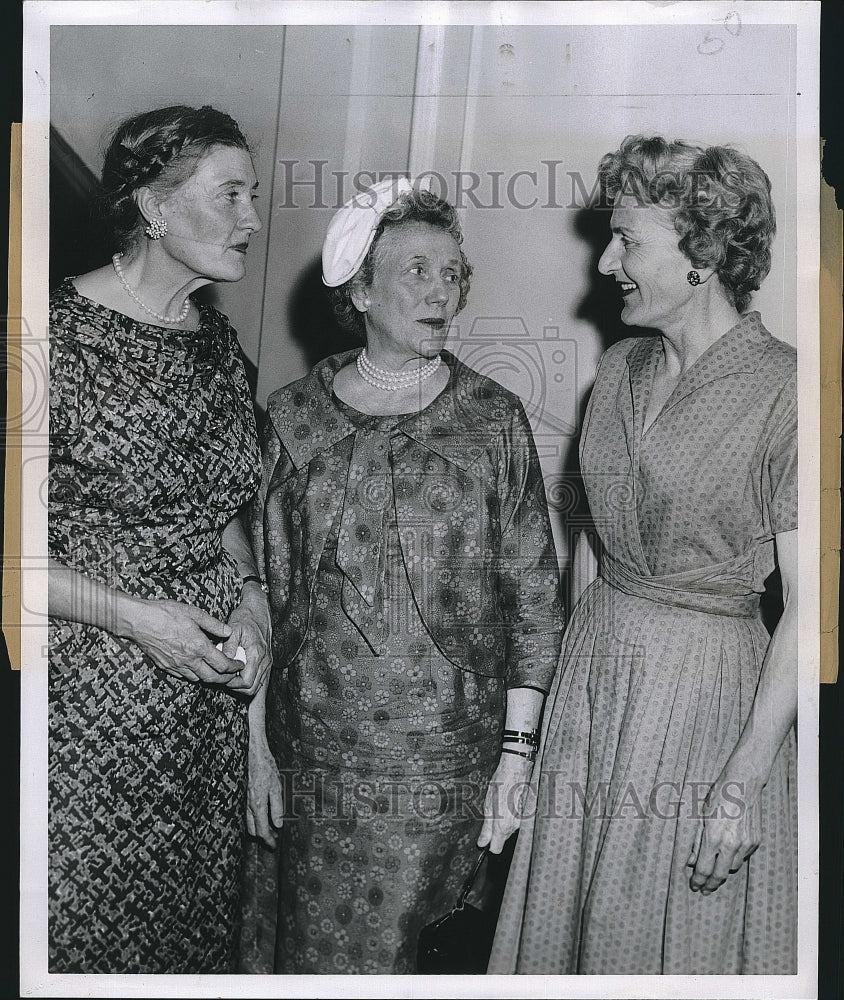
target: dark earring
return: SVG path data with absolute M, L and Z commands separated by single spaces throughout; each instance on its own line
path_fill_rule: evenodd
M 692 286 L 696 286 L 700 284 L 701 280 L 699 273 L 695 270 L 690 270 L 687 274 L 687 279 L 688 283 Z

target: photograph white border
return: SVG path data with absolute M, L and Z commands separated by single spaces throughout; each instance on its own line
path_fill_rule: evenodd
M 363 23 L 394 24 L 698 24 L 722 21 L 729 9 L 739 8 L 744 23 L 798 24 L 795 78 L 797 86 L 799 317 L 800 580 L 799 817 L 799 971 L 796 977 L 568 977 L 534 976 L 454 978 L 342 976 L 72 976 L 47 973 L 46 884 L 47 825 L 46 510 L 35 476 L 23 474 L 21 504 L 24 515 L 22 534 L 21 968 L 21 996 L 340 996 L 449 997 L 538 996 L 603 997 L 812 997 L 817 991 L 818 830 L 817 728 L 819 657 L 819 444 L 818 291 L 819 254 L 818 49 L 820 4 L 772 2 L 646 4 L 637 2 L 556 3 L 370 2 L 290 2 L 286 0 L 106 2 L 40 2 L 29 0 L 24 8 L 23 201 L 22 247 L 24 332 L 47 331 L 50 25 L 151 24 L 259 25 Z M 23 441 L 23 470 L 47 466 L 44 440 Z M 48 390 L 45 383 L 24 385 L 24 398 Z M 38 378 L 25 370 L 24 379 Z

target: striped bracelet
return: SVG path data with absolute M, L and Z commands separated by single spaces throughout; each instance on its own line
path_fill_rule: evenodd
M 529 753 L 505 747 L 502 747 L 501 752 L 518 756 L 528 760 L 531 762 L 535 762 L 536 758 L 536 750 Z

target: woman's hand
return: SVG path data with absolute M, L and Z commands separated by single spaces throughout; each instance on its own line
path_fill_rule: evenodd
M 264 842 L 268 847 L 275 847 L 276 831 L 283 825 L 284 809 L 283 791 L 276 763 L 266 742 L 262 739 L 250 738 L 248 760 L 248 787 L 246 824 L 248 833 Z
M 503 754 L 487 788 L 484 806 L 484 821 L 477 843 L 479 848 L 488 845 L 491 853 L 500 854 L 508 838 L 519 828 L 533 768 L 532 762 L 513 754 Z
M 228 620 L 232 632 L 222 647 L 223 654 L 233 659 L 239 646 L 243 648 L 246 660 L 237 664 L 240 673 L 226 682 L 229 688 L 251 698 L 264 682 L 271 665 L 270 639 L 271 631 L 269 609 L 262 589 L 256 584 L 249 582 L 244 585 L 241 602 L 232 612 Z
M 776 551 L 783 587 L 784 609 L 767 649 L 749 716 L 737 744 L 706 798 L 703 815 L 687 865 L 694 869 L 690 879 L 690 888 L 705 895 L 715 891 L 757 848 L 761 841 L 760 794 L 770 775 L 776 756 L 796 718 L 797 704 L 797 614 L 797 530 L 776 533 Z
M 216 647 L 216 641 L 229 639 L 232 631 L 231 627 L 196 607 L 173 600 L 130 599 L 131 610 L 124 626 L 117 631 L 136 642 L 161 670 L 184 681 L 224 685 L 229 683 L 242 666 L 241 662 L 232 660 Z
M 761 843 L 761 819 L 758 793 L 751 792 L 750 785 L 742 782 L 720 778 L 712 787 L 705 801 L 694 844 L 686 865 L 693 868 L 689 883 L 692 891 L 707 895 L 718 889 L 726 880 L 729 875 L 738 872 L 742 865 Z

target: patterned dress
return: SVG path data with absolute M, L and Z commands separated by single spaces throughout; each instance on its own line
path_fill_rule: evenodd
M 205 973 L 234 971 L 245 797 L 246 703 L 219 688 L 180 681 L 160 671 L 136 644 L 105 629 L 51 618 L 49 677 L 49 959 L 51 972 L 118 973 Z M 142 598 L 169 599 L 192 604 L 225 621 L 240 599 L 236 562 L 221 546 L 221 530 L 258 487 L 260 460 L 249 392 L 235 335 L 223 315 L 202 305 L 200 331 L 188 333 L 140 323 L 84 298 L 67 279 L 51 301 L 51 422 L 49 548 L 52 558 L 98 581 Z
M 407 973 L 415 971 L 416 941 L 423 925 L 449 908 L 475 857 L 486 786 L 497 762 L 504 711 L 504 679 L 465 675 L 425 641 L 424 627 L 413 609 L 393 526 L 386 551 L 385 610 L 390 622 L 386 654 L 373 657 L 332 609 L 339 609 L 342 575 L 336 565 L 336 535 L 328 541 L 320 565 L 315 593 L 319 655 L 310 646 L 289 665 L 273 728 L 288 800 L 295 816 L 283 826 L 277 961 L 278 972 Z
M 710 896 L 690 891 L 688 862 L 703 799 L 735 746 L 750 710 L 769 637 L 759 617 L 759 596 L 774 565 L 774 534 L 797 528 L 796 428 L 797 410 L 795 351 L 769 335 L 756 313 L 748 313 L 686 372 L 653 424 L 643 433 L 643 419 L 661 346 L 658 338 L 627 339 L 604 354 L 590 401 L 581 444 L 581 464 L 592 513 L 603 543 L 602 577 L 585 592 L 567 629 L 560 674 L 549 696 L 530 812 L 519 833 L 490 966 L 493 973 L 596 974 L 787 974 L 796 972 L 796 763 L 793 731 L 781 747 L 761 800 L 762 844 L 746 863 Z M 743 808 L 741 789 L 734 788 L 735 809 Z
M 547 689 L 562 640 L 557 571 L 539 466 L 523 410 L 513 396 L 450 359 L 454 375 L 443 395 L 420 413 L 389 417 L 367 416 L 331 394 L 332 374 L 353 356 L 343 355 L 323 363 L 313 375 L 271 397 L 265 462 L 266 510 L 257 510 L 256 551 L 264 547 L 274 620 L 274 663 L 267 703 L 267 732 L 285 784 L 287 818 L 281 832 L 277 973 L 414 973 L 419 930 L 447 910 L 476 858 L 486 786 L 498 760 L 507 688 L 524 684 Z M 478 646 L 472 664 L 498 666 L 488 673 L 459 667 L 432 636 L 433 606 L 467 628 L 466 647 Z M 507 403 L 498 425 L 486 419 L 446 426 L 442 408 L 452 408 L 469 386 L 485 390 L 480 399 Z M 521 581 L 512 601 L 520 609 L 507 654 L 493 655 L 509 605 L 506 579 Z M 484 595 L 486 616 L 470 617 L 462 602 L 481 599 L 481 568 L 497 567 L 502 592 Z M 448 436 L 472 438 L 473 459 L 465 472 L 442 456 L 455 454 Z M 491 556 L 475 540 L 500 531 L 504 539 L 516 538 L 519 546 Z M 302 639 L 287 644 L 284 617 L 303 607 L 296 595 L 304 595 Z M 527 437 L 512 438 L 501 430 L 512 412 Z M 312 581 L 294 570 L 300 553 Z M 297 579 L 288 607 L 279 599 Z M 421 447 L 419 439 L 432 440 L 440 455 Z M 427 437 L 427 420 L 440 432 Z M 479 505 L 490 506 L 489 525 Z M 324 541 L 313 542 L 327 524 Z

